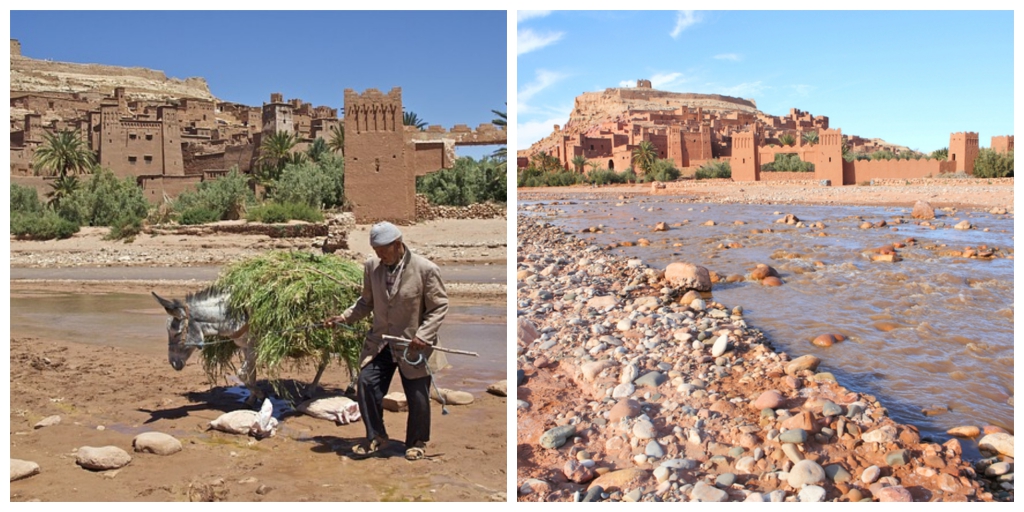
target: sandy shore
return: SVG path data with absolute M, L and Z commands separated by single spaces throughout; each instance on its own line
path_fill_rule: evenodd
M 664 189 L 652 190 L 651 185 L 612 185 L 593 188 L 588 186 L 533 188 L 518 189 L 519 201 L 548 200 L 563 198 L 581 199 L 588 196 L 649 195 L 683 195 L 691 202 L 725 203 L 889 206 L 911 206 L 919 200 L 928 202 L 938 209 L 947 207 L 985 209 L 1000 207 L 1013 212 L 1013 179 L 979 179 L 961 180 L 924 179 L 912 181 L 909 185 L 849 186 L 835 187 L 779 182 L 748 182 L 740 183 L 721 180 L 669 182 Z
M 999 455 L 976 464 L 963 460 L 958 439 L 939 444 L 923 441 L 914 426 L 895 423 L 876 398 L 847 388 L 816 367 L 819 362 L 775 351 L 755 327 L 746 325 L 741 310 L 726 309 L 712 300 L 690 303 L 673 293 L 679 283 L 666 280 L 663 273 L 617 257 L 528 217 L 518 218 L 518 365 L 521 381 L 517 391 L 517 481 L 519 501 L 570 501 L 589 497 L 597 501 L 974 501 L 1013 500 L 1012 477 L 981 477 L 987 470 L 998 475 L 1012 456 Z M 901 187 L 842 187 L 825 193 L 814 187 L 790 185 L 707 184 L 655 192 L 685 195 L 692 202 L 879 205 L 908 206 L 925 199 L 935 207 L 1013 210 L 1012 183 L 991 187 L 979 180 L 957 192 L 936 184 Z M 520 190 L 519 200 L 585 200 L 590 197 L 650 194 L 649 186 Z
M 244 407 L 228 391 L 225 377 L 211 383 L 194 357 L 181 373 L 171 370 L 164 355 L 39 336 L 32 332 L 11 332 L 11 457 L 39 464 L 40 473 L 11 483 L 10 501 L 505 501 L 507 480 L 507 398 L 476 392 L 472 405 L 449 406 L 450 415 L 442 415 L 440 404 L 432 403 L 432 438 L 425 461 L 406 462 L 401 442 L 392 443 L 385 457 L 359 461 L 348 457 L 349 449 L 365 435 L 361 422 L 342 426 L 301 414 L 284 417 L 277 436 L 261 440 L 209 430 L 209 422 L 225 412 Z M 234 235 L 198 236 L 144 234 L 131 243 L 102 240 L 107 230 L 88 228 L 68 240 L 52 242 L 11 241 L 11 267 L 63 269 L 71 267 L 179 267 L 221 265 L 271 249 L 308 248 L 314 240 Z M 443 220 L 401 227 L 410 247 L 445 265 L 505 265 L 506 220 Z M 207 284 L 200 280 L 122 280 L 44 279 L 10 280 L 11 293 L 147 293 L 155 288 L 169 296 L 178 296 Z M 501 308 L 506 302 L 503 283 L 453 283 L 448 287 L 453 304 Z M 85 446 L 117 446 L 132 455 L 131 463 L 118 470 L 90 471 L 76 465 L 76 451 Z M 181 441 L 185 449 L 169 457 L 132 452 L 133 437 L 145 431 L 166 432 Z M 321 379 L 322 396 L 339 395 L 349 384 L 346 371 L 333 364 Z M 349 256 L 360 260 L 370 253 L 367 226 L 359 226 L 351 235 Z M 280 375 L 284 383 L 308 383 L 316 372 L 312 367 L 288 368 Z M 406 413 L 386 413 L 385 420 L 393 440 L 404 438 Z M 61 417 L 58 425 L 36 428 L 38 422 L 53 415 Z M 394 379 L 391 391 L 401 391 L 400 379 Z M 448 386 L 457 389 L 458 380 L 449 378 Z

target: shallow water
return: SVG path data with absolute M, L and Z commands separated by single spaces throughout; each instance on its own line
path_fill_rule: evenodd
M 909 223 L 865 230 L 858 228 L 863 221 L 892 220 L 899 216 L 910 221 L 910 208 L 819 206 L 716 205 L 687 203 L 672 197 L 542 203 L 520 201 L 520 207 L 538 205 L 541 211 L 526 212 L 546 219 L 570 233 L 603 247 L 613 242 L 650 240 L 650 246 L 619 247 L 611 252 L 642 260 L 651 267 L 662 268 L 675 261 L 694 262 L 725 277 L 732 274 L 748 275 L 758 262 L 777 268 L 785 285 L 769 288 L 752 281 L 714 285 L 713 298 L 731 308 L 740 304 L 750 326 L 763 330 L 778 350 L 792 355 L 813 354 L 821 358 L 823 370 L 832 372 L 845 387 L 877 396 L 897 421 L 918 425 L 923 436 L 944 442 L 946 430 L 954 426 L 994 424 L 1013 431 L 1013 259 L 986 260 L 941 257 L 923 246 L 946 243 L 951 250 L 983 244 L 1013 254 L 1013 218 L 980 212 L 961 212 L 936 219 L 950 227 L 934 230 Z M 893 263 L 872 262 L 863 252 L 892 242 L 901 242 L 913 236 L 918 244 L 898 250 L 904 261 Z M 774 222 L 785 214 L 793 214 L 806 223 L 823 222 L 826 229 L 797 228 Z M 828 348 L 813 346 L 810 340 L 823 333 L 841 333 L 849 339 Z M 979 228 L 968 232 L 950 228 L 964 218 Z M 664 232 L 651 231 L 656 222 L 672 224 L 689 222 Z M 603 224 L 603 234 L 579 233 L 582 229 Z M 752 234 L 750 230 L 767 228 L 776 232 Z M 735 241 L 741 248 L 718 249 Z M 701 225 L 712 219 L 716 226 Z
M 38 337 L 123 348 L 157 356 L 167 354 L 166 313 L 149 294 L 85 294 L 20 292 L 11 296 L 10 317 L 11 332 L 33 333 Z M 451 319 L 443 323 L 439 335 L 442 345 L 451 348 L 477 352 L 479 357 L 448 355 L 448 361 L 451 367 L 436 374 L 438 386 L 480 394 L 490 384 L 506 378 L 506 329 L 504 320 L 505 308 L 498 306 L 451 306 L 450 311 Z M 327 371 L 344 371 L 333 364 Z M 194 365 L 198 356 L 194 355 L 190 363 Z

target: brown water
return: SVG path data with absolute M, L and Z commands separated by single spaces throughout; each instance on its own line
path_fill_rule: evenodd
M 12 332 L 34 332 L 40 337 L 128 349 L 155 356 L 165 356 L 167 350 L 166 313 L 149 294 L 84 294 L 19 292 L 10 299 L 10 324 Z M 488 385 L 506 378 L 506 335 L 505 308 L 500 306 L 451 306 L 448 320 L 442 326 L 439 335 L 442 345 L 451 348 L 477 352 L 479 357 L 451 355 L 447 359 L 451 367 L 436 374 L 438 386 L 479 394 L 485 391 Z M 327 371 L 344 371 L 336 366 L 332 366 Z M 167 372 L 173 371 L 168 364 Z
M 1013 254 L 1013 218 L 964 211 L 937 219 L 951 228 L 932 229 L 911 224 L 864 230 L 858 227 L 864 221 L 910 219 L 910 208 L 734 205 L 689 204 L 675 197 L 545 203 L 520 202 L 520 211 L 532 205 L 537 207 L 532 213 L 602 247 L 614 242 L 650 240 L 650 247 L 619 247 L 611 252 L 638 259 L 651 267 L 664 268 L 674 260 L 696 263 L 725 276 L 736 273 L 746 276 L 758 262 L 776 267 L 785 283 L 782 287 L 765 287 L 753 281 L 714 285 L 714 299 L 730 307 L 741 305 L 748 324 L 765 332 L 778 350 L 794 355 L 813 354 L 821 358 L 823 370 L 831 372 L 848 388 L 876 395 L 898 421 L 918 425 L 923 436 L 942 441 L 948 438 L 944 431 L 954 426 L 994 424 L 1013 431 L 1013 259 L 978 260 L 938 256 L 924 245 L 944 244 L 957 249 L 984 244 Z M 872 262 L 862 251 L 914 237 L 919 243 L 898 251 L 905 260 L 895 263 Z M 785 214 L 793 214 L 805 222 L 824 222 L 827 237 L 818 237 L 819 230 L 774 223 Z M 822 333 L 843 333 L 848 339 L 829 348 L 814 347 L 810 340 Z M 980 228 L 964 232 L 950 227 L 965 218 Z M 656 222 L 684 223 L 665 232 L 651 232 Z M 581 229 L 603 225 L 603 234 L 579 233 Z M 752 229 L 772 228 L 774 233 L 751 234 Z M 742 248 L 718 249 L 736 241 Z M 701 225 L 712 219 L 716 226 Z

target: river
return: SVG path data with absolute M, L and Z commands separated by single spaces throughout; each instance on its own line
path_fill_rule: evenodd
M 648 239 L 648 246 L 618 247 L 610 250 L 662 270 L 674 261 L 696 263 L 725 277 L 732 274 L 747 276 L 758 263 L 777 268 L 785 285 L 771 288 L 749 280 L 714 284 L 713 299 L 730 307 L 741 305 L 748 324 L 763 331 L 777 349 L 795 357 L 810 353 L 822 359 L 822 370 L 832 372 L 845 387 L 875 395 L 897 421 L 917 426 L 924 437 L 944 442 L 947 428 L 963 425 L 997 425 L 1013 432 L 1013 216 L 963 211 L 938 217 L 931 227 L 911 223 L 892 224 L 895 218 L 911 221 L 909 208 L 880 207 L 728 205 L 691 203 L 675 197 L 519 202 L 520 212 L 537 216 L 600 246 Z M 899 250 L 902 262 L 872 262 L 865 250 L 914 237 L 916 243 Z M 985 260 L 940 255 L 942 243 L 950 250 L 985 244 L 1004 257 Z M 827 348 L 812 345 L 811 340 L 824 333 L 840 333 L 848 339 Z M 807 223 L 824 222 L 824 230 L 774 223 L 788 213 Z M 966 218 L 977 228 L 957 231 L 951 226 Z M 890 223 L 884 228 L 860 229 L 863 221 Z M 667 231 L 653 232 L 653 226 L 660 221 L 672 226 Z M 583 229 L 601 226 L 601 233 L 580 233 Z

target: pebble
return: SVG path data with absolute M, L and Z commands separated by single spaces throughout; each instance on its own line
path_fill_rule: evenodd
M 816 485 L 805 485 L 800 491 L 798 495 L 799 502 L 821 502 L 825 500 L 826 492 L 824 488 Z
M 879 467 L 875 465 L 865 468 L 861 475 L 861 481 L 866 484 L 871 484 L 875 482 L 881 476 L 881 471 Z
M 699 464 L 696 460 L 690 459 L 669 459 L 661 462 L 661 467 L 665 467 L 670 469 L 689 470 L 697 468 Z
M 779 442 L 784 443 L 789 443 L 800 444 L 806 442 L 808 435 L 804 429 L 798 428 L 794 428 L 786 431 L 780 434 L 778 438 Z
M 725 473 L 720 475 L 716 479 L 715 486 L 722 488 L 727 488 L 733 485 L 736 479 L 736 475 L 732 473 Z
M 712 347 L 712 351 L 711 353 L 713 357 L 718 357 L 722 355 L 727 351 L 728 347 L 728 336 L 723 334 L 723 335 L 716 339 Z
M 137 435 L 133 440 L 132 444 L 135 452 L 141 452 L 150 453 L 158 455 L 169 455 L 182 451 L 182 446 L 181 442 L 172 436 L 164 433 L 156 432 L 146 432 Z
M 805 485 L 815 485 L 824 481 L 826 477 L 825 471 L 820 465 L 813 461 L 809 460 L 802 460 L 795 463 L 789 472 L 787 481 L 791 487 L 798 488 Z
M 785 403 L 785 399 L 779 391 L 775 390 L 769 390 L 762 393 L 751 403 L 751 407 L 756 410 L 770 409 L 774 415 L 774 410 L 780 407 Z
M 651 440 L 647 445 L 645 449 L 645 453 L 648 457 L 657 458 L 661 458 L 665 456 L 664 450 L 660 444 L 656 440 Z
M 41 472 L 40 465 L 34 462 L 11 458 L 10 469 L 10 480 L 11 482 L 32 476 Z
M 913 500 L 911 493 L 908 490 L 901 486 L 892 486 L 883 488 L 874 493 L 875 497 L 881 502 L 912 502 Z
M 539 442 L 542 447 L 550 449 L 556 449 L 562 446 L 566 441 L 568 437 L 575 435 L 576 431 L 576 425 L 563 425 L 549 430 L 542 435 Z
M 656 437 L 656 433 L 654 425 L 649 421 L 645 419 L 639 419 L 633 426 L 632 431 L 633 435 L 640 439 L 652 439 Z
M 822 414 L 827 417 L 836 416 L 842 415 L 842 408 L 838 405 L 831 401 L 826 400 L 823 405 L 823 410 Z
M 636 379 L 634 382 L 636 386 L 657 388 L 668 379 L 665 375 L 657 371 L 652 371 Z
M 1008 474 L 1012 466 L 1007 462 L 1000 462 L 991 465 L 987 468 L 986 468 L 984 472 L 986 476 L 998 476 Z
M 750 456 L 740 458 L 736 463 L 735 466 L 737 470 L 742 473 L 747 474 L 751 473 L 756 463 L 755 458 Z
M 132 461 L 132 457 L 120 447 L 112 446 L 96 447 L 84 446 L 79 448 L 76 454 L 76 463 L 86 469 L 101 470 L 117 469 L 125 466 Z
M 800 462 L 804 458 L 798 448 L 794 444 L 790 443 L 782 444 L 782 450 L 787 457 L 794 463 Z
M 634 393 L 636 389 L 633 383 L 628 382 L 617 385 L 612 392 L 612 398 L 625 398 L 630 396 Z
M 886 463 L 890 466 L 899 466 L 906 465 L 909 461 L 909 457 L 905 450 L 901 450 L 903 449 L 889 452 L 885 455 L 885 459 Z
M 827 477 L 835 483 L 844 483 L 850 481 L 852 478 L 852 474 L 839 464 L 831 464 L 824 467 L 825 472 Z
M 702 481 L 699 481 L 695 483 L 690 495 L 690 500 L 698 502 L 722 502 L 727 501 L 728 496 L 726 492 L 722 490 L 707 484 Z
M 998 432 L 996 433 L 988 434 L 981 438 L 978 443 L 979 448 L 1011 457 L 1015 456 L 1013 444 L 1014 436 L 1007 433 Z
M 58 425 L 61 421 L 61 417 L 58 415 L 53 415 L 45 418 L 41 420 L 34 425 L 34 429 L 38 429 Z

